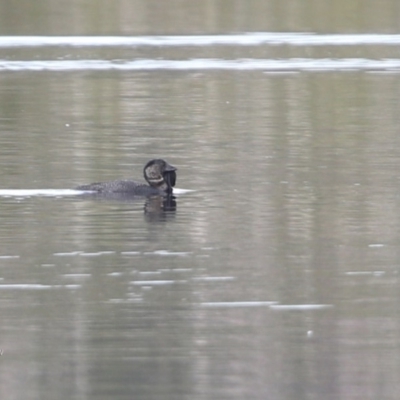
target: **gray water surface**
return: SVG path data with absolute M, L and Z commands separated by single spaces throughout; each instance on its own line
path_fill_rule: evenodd
M 179 9 L 191 15 L 183 29 L 182 15 L 160 13 L 160 26 L 121 23 L 121 29 L 78 29 L 79 20 L 66 30 L 69 12 L 62 16 L 58 25 L 40 37 L 41 30 L 22 25 L 20 34 L 5 22 L 0 29 L 0 202 L 0 397 L 6 399 L 330 399 L 397 399 L 399 391 L 399 220 L 399 140 L 399 32 L 369 23 L 350 32 L 341 18 L 336 29 L 326 32 L 311 24 L 293 4 L 292 30 L 273 1 L 280 30 L 259 18 L 264 6 L 256 1 L 250 15 L 254 17 L 254 27 L 247 21 L 242 30 L 231 22 L 196 31 L 191 5 Z M 162 200 L 99 198 L 71 190 L 79 184 L 123 178 L 141 179 L 144 163 L 159 156 L 177 167 L 176 207 L 163 211 Z M 363 21 L 384 21 L 391 28 L 391 15 L 370 11 Z M 222 5 L 208 16 L 225 14 Z M 46 15 L 59 16 L 56 4 Z M 81 10 L 78 2 L 72 2 L 72 10 Z

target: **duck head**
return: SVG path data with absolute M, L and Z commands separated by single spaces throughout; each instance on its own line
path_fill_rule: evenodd
M 172 166 L 165 161 L 161 159 L 153 159 L 146 164 L 144 168 L 144 178 L 149 184 L 151 186 L 168 193 L 172 193 L 172 187 L 174 187 L 176 182 L 176 168 Z

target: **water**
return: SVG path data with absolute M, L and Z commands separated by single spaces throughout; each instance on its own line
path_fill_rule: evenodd
M 19 13 L 8 2 L 0 16 L 0 316 L 0 398 L 83 399 L 229 399 L 397 399 L 399 390 L 398 264 L 399 152 L 398 140 L 399 54 L 394 1 L 365 12 L 360 20 L 348 19 L 348 8 L 331 9 L 329 1 L 320 5 L 320 17 L 316 18 L 316 6 L 308 2 L 285 4 L 265 2 L 238 3 L 230 10 L 213 2 L 205 17 L 202 5 L 152 5 L 138 1 L 123 5 L 97 3 L 86 9 L 83 3 L 75 0 L 66 11 L 53 2 L 45 11 Z M 161 200 L 94 198 L 72 189 L 80 184 L 128 177 L 140 180 L 144 163 L 159 156 L 177 167 L 176 207 L 163 212 Z M 94 6 L 98 12 L 98 26 L 91 25 Z

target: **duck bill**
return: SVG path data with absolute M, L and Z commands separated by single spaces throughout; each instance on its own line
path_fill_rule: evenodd
M 177 170 L 177 168 L 167 163 L 166 164 L 164 172 L 173 172 Z
M 165 170 L 163 175 L 164 179 L 168 186 L 170 188 L 174 187 L 176 183 L 176 168 L 168 164 Z

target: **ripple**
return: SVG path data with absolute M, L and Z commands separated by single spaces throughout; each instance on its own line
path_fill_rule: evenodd
M 316 59 L 295 58 L 291 59 L 236 59 L 232 60 L 212 59 L 166 60 L 143 59 L 130 61 L 112 60 L 65 60 L 19 61 L 0 60 L 0 71 L 80 71 L 84 70 L 89 71 L 119 70 L 123 71 L 182 70 L 188 71 L 227 70 L 234 70 L 243 71 L 250 70 L 270 72 L 305 71 L 366 71 L 389 70 L 399 71 L 400 67 L 400 59 L 368 59 L 360 58 L 338 59 Z
M 81 191 L 66 189 L 10 189 L 4 189 L 0 191 L 0 197 L 21 197 L 44 196 L 49 196 L 53 197 L 64 196 L 75 196 L 83 193 Z
M 0 47 L 34 47 L 57 46 L 87 47 L 132 46 L 136 47 L 185 46 L 204 46 L 223 45 L 246 46 L 256 46 L 265 44 L 274 45 L 312 46 L 331 45 L 335 46 L 340 45 L 400 45 L 400 34 L 318 34 L 311 32 L 288 33 L 282 32 L 247 32 L 242 34 L 220 35 L 144 36 L 0 36 Z
M 8 289 L 15 290 L 40 290 L 55 289 L 62 288 L 73 289 L 77 289 L 81 287 L 81 285 L 55 285 L 35 284 L 0 284 L 0 290 L 5 289 L 10 290 Z
M 284 311 L 285 310 L 298 310 L 302 311 L 313 310 L 327 309 L 333 307 L 333 305 L 327 304 L 293 304 L 289 305 L 277 304 L 275 305 L 271 305 L 271 309 L 280 310 Z
M 193 254 L 190 252 L 177 252 L 166 250 L 154 250 L 156 251 L 149 252 L 145 252 L 142 254 L 146 255 L 150 255 L 167 256 L 187 256 Z
M 85 191 L 70 189 L 0 189 L 0 197 L 23 197 L 44 196 L 57 197 L 82 195 Z M 180 195 L 188 193 L 193 192 L 193 190 L 185 189 L 174 189 L 174 194 Z
M 205 276 L 203 277 L 197 277 L 191 278 L 195 281 L 207 281 L 211 282 L 215 281 L 219 282 L 220 281 L 231 281 L 236 280 L 236 278 L 232 276 Z
M 205 307 L 215 308 L 238 307 L 250 307 L 271 306 L 278 303 L 274 301 L 233 301 L 231 302 L 206 302 L 200 303 L 200 306 Z
M 177 283 L 183 283 L 187 281 L 166 280 L 138 280 L 136 281 L 132 281 L 129 283 L 133 285 L 146 286 L 158 286 L 169 285 Z

